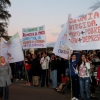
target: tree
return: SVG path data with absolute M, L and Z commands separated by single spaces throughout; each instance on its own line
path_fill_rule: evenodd
M 8 0 L 0 0 L 0 37 L 7 36 L 7 29 L 9 18 L 11 17 L 11 13 L 10 15 L 9 11 L 7 11 L 7 8 L 11 6 L 11 2 Z

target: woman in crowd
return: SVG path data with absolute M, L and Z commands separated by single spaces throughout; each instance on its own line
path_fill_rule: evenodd
M 0 58 L 1 62 L 0 69 L 0 99 L 3 100 L 2 98 L 3 96 L 3 86 L 5 89 L 5 98 L 4 96 L 5 100 L 7 100 L 9 99 L 9 85 L 11 85 L 11 76 L 12 78 L 11 72 L 11 68 L 7 62 L 6 63 L 5 57 L 1 56 Z
M 89 90 L 90 78 L 89 70 L 90 68 L 90 62 L 86 59 L 86 55 L 82 54 L 81 57 L 81 58 L 78 64 L 78 69 L 79 77 L 80 91 L 81 96 L 82 100 L 86 100 L 90 100 L 90 94 Z M 84 89 L 86 93 L 86 96 L 84 94 Z M 86 97 L 86 99 L 84 98 Z

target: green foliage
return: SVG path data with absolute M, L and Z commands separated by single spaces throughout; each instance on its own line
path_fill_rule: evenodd
M 7 29 L 6 29 L 8 25 L 9 18 L 11 17 L 11 13 L 10 15 L 9 11 L 7 11 L 7 8 L 11 6 L 11 2 L 8 0 L 0 0 L 0 37 L 7 36 Z

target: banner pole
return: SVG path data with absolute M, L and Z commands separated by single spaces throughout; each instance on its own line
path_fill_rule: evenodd
M 25 70 L 26 80 L 29 82 L 28 74 L 26 69 L 25 58 L 24 60 L 24 64 Z M 26 49 L 25 51 L 25 56 L 26 54 Z
M 46 85 L 47 73 L 47 60 L 46 62 L 46 74 L 45 83 L 45 87 L 46 89 Z M 47 54 L 47 46 L 46 48 L 46 56 Z
M 69 100 L 72 100 L 72 83 L 71 72 L 70 63 L 70 59 L 69 60 L 69 64 L 70 76 L 71 88 L 71 99 Z M 70 58 L 70 50 L 69 51 L 69 54 L 68 54 Z

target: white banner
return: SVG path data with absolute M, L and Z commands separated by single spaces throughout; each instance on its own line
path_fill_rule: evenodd
M 73 50 L 87 50 L 100 49 L 100 8 L 96 10 L 85 15 L 81 17 L 75 18 L 71 18 L 73 17 L 69 16 L 68 21 L 67 31 L 68 37 L 68 42 L 70 46 L 70 49 Z
M 23 49 L 36 48 L 46 48 L 46 40 L 45 27 L 43 26 L 39 26 L 41 27 L 27 28 L 23 28 L 22 30 L 23 34 L 23 38 L 22 43 L 23 41 L 22 45 L 23 43 Z
M 2 45 L 1 51 L 1 55 L 5 57 L 8 62 L 11 63 L 21 61 L 25 60 L 24 59 L 24 57 L 21 44 L 18 33 L 15 34 L 15 35 L 11 37 L 9 41 L 5 41 L 2 37 L 1 42 L 1 47 Z
M 67 36 L 67 24 L 65 24 L 57 40 L 54 48 L 53 53 L 55 53 L 55 55 L 59 56 L 66 59 L 71 55 L 72 51 L 70 51 L 69 47 L 68 49 Z

